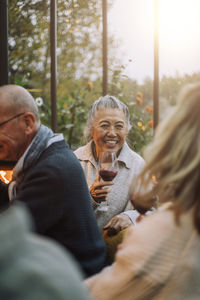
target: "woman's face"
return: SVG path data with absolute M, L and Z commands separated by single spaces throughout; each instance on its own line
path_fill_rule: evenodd
M 108 151 L 113 151 L 118 152 L 123 145 L 126 139 L 127 134 L 127 130 L 126 119 L 124 114 L 122 110 L 110 108 L 100 108 L 96 113 L 95 117 L 93 121 L 92 128 L 90 132 L 91 137 L 92 137 L 95 144 L 97 156 L 98 157 L 101 152 Z

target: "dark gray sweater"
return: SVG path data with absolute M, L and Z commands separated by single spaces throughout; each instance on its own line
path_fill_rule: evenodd
M 98 272 L 106 265 L 106 247 L 103 240 L 97 225 L 95 216 L 91 205 L 89 192 L 83 171 L 79 162 L 64 140 L 53 144 L 43 151 L 36 164 L 30 167 L 24 174 L 24 178 L 17 187 L 17 195 L 15 201 L 21 201 L 26 203 L 32 214 L 35 224 L 35 228 L 37 233 L 47 236 L 55 240 L 61 244 L 71 252 L 80 264 L 86 275 L 89 276 Z M 6 187 L 0 186 L 0 200 L 2 205 L 9 201 L 7 192 L 5 190 Z

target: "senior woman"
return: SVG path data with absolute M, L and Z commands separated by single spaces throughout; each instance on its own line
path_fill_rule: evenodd
M 75 153 L 81 164 L 85 173 L 91 196 L 93 208 L 95 213 L 98 225 L 102 229 L 108 229 L 109 234 L 114 234 L 123 229 L 136 222 L 136 218 L 138 217 L 138 212 L 134 210 L 129 198 L 129 184 L 133 181 L 134 177 L 138 175 L 144 166 L 144 161 L 142 157 L 129 148 L 126 139 L 128 133 L 131 127 L 129 113 L 127 106 L 122 102 L 113 96 L 105 95 L 94 102 L 89 112 L 88 119 L 87 133 L 91 138 L 90 142 L 76 150 Z M 98 161 L 100 154 L 105 151 L 111 151 L 116 152 L 119 168 L 118 173 L 113 181 L 102 181 L 98 172 Z M 106 212 L 101 210 L 101 202 L 105 201 L 107 200 L 109 207 Z

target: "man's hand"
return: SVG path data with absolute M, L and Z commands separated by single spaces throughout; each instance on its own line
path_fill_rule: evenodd
M 124 214 L 119 214 L 114 217 L 105 225 L 103 229 L 105 230 L 106 229 L 108 230 L 107 233 L 110 236 L 117 234 L 120 231 L 124 229 L 133 224 L 131 220 L 128 215 Z
M 108 188 L 103 189 L 104 186 L 109 186 L 115 184 L 111 181 L 100 181 L 101 178 L 99 174 L 98 174 L 92 185 L 90 187 L 90 193 L 93 198 L 97 203 L 101 203 L 102 201 L 106 201 L 107 194 L 110 192 L 110 189 Z

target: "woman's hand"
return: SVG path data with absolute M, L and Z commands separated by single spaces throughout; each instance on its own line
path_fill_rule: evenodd
M 114 217 L 105 225 L 103 229 L 105 230 L 105 229 L 109 230 L 107 232 L 108 236 L 111 236 L 116 234 L 120 231 L 128 227 L 133 224 L 131 220 L 128 215 L 124 214 L 119 214 Z
M 100 181 L 101 178 L 99 174 L 98 174 L 93 183 L 90 187 L 90 193 L 93 198 L 97 203 L 101 203 L 102 201 L 106 201 L 107 194 L 111 191 L 110 190 L 109 188 L 105 188 L 105 189 L 102 187 L 109 186 L 110 186 L 114 184 L 112 181 Z

